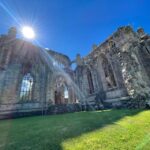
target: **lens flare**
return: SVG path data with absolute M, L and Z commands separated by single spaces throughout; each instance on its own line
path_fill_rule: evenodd
M 22 33 L 25 38 L 29 39 L 33 39 L 35 36 L 34 30 L 30 27 L 28 26 L 24 26 L 22 29 Z

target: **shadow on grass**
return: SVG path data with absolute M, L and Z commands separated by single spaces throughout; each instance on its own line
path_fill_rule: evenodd
M 12 120 L 0 121 L 0 143 L 4 143 L 0 148 L 0 149 L 5 150 L 30 150 L 28 149 L 35 150 L 62 150 L 61 144 L 62 142 L 71 138 L 77 137 L 85 133 L 87 133 L 104 127 L 108 125 L 110 125 L 123 118 L 127 116 L 133 116 L 142 111 L 143 110 L 133 110 L 122 109 L 118 110 L 110 110 L 100 111 L 82 112 L 60 115 L 51 116 L 47 116 L 41 117 L 42 116 L 24 118 Z M 3 142 L 3 137 L 7 139 Z

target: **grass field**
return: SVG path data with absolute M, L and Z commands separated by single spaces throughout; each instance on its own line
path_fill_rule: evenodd
M 108 110 L 104 111 L 82 112 L 61 115 L 49 116 L 28 117 L 19 119 L 9 120 L 0 120 L 0 150 L 135 150 L 150 150 L 150 110 L 129 110 L 123 109 L 121 110 Z

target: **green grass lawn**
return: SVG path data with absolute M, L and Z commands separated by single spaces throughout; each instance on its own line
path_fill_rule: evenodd
M 121 110 L 114 110 L 83 112 L 74 113 L 61 115 L 49 116 L 28 117 L 19 119 L 9 120 L 0 120 L 0 150 L 135 150 L 150 150 L 150 110 L 129 110 L 123 109 Z

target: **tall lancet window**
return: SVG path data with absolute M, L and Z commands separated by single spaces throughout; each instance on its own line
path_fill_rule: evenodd
M 20 97 L 21 100 L 32 100 L 32 96 L 33 86 L 33 78 L 30 73 L 26 73 L 28 74 L 24 75 L 21 86 Z
M 67 99 L 69 98 L 69 94 L 67 86 L 65 84 L 64 89 L 64 98 Z
M 108 88 L 113 88 L 117 86 L 114 75 L 111 65 L 108 61 L 108 60 L 104 55 L 102 58 L 102 65 L 104 72 L 107 85 Z
M 87 71 L 87 76 L 89 87 L 89 92 L 90 94 L 94 93 L 94 87 L 93 82 L 92 75 L 89 69 Z

